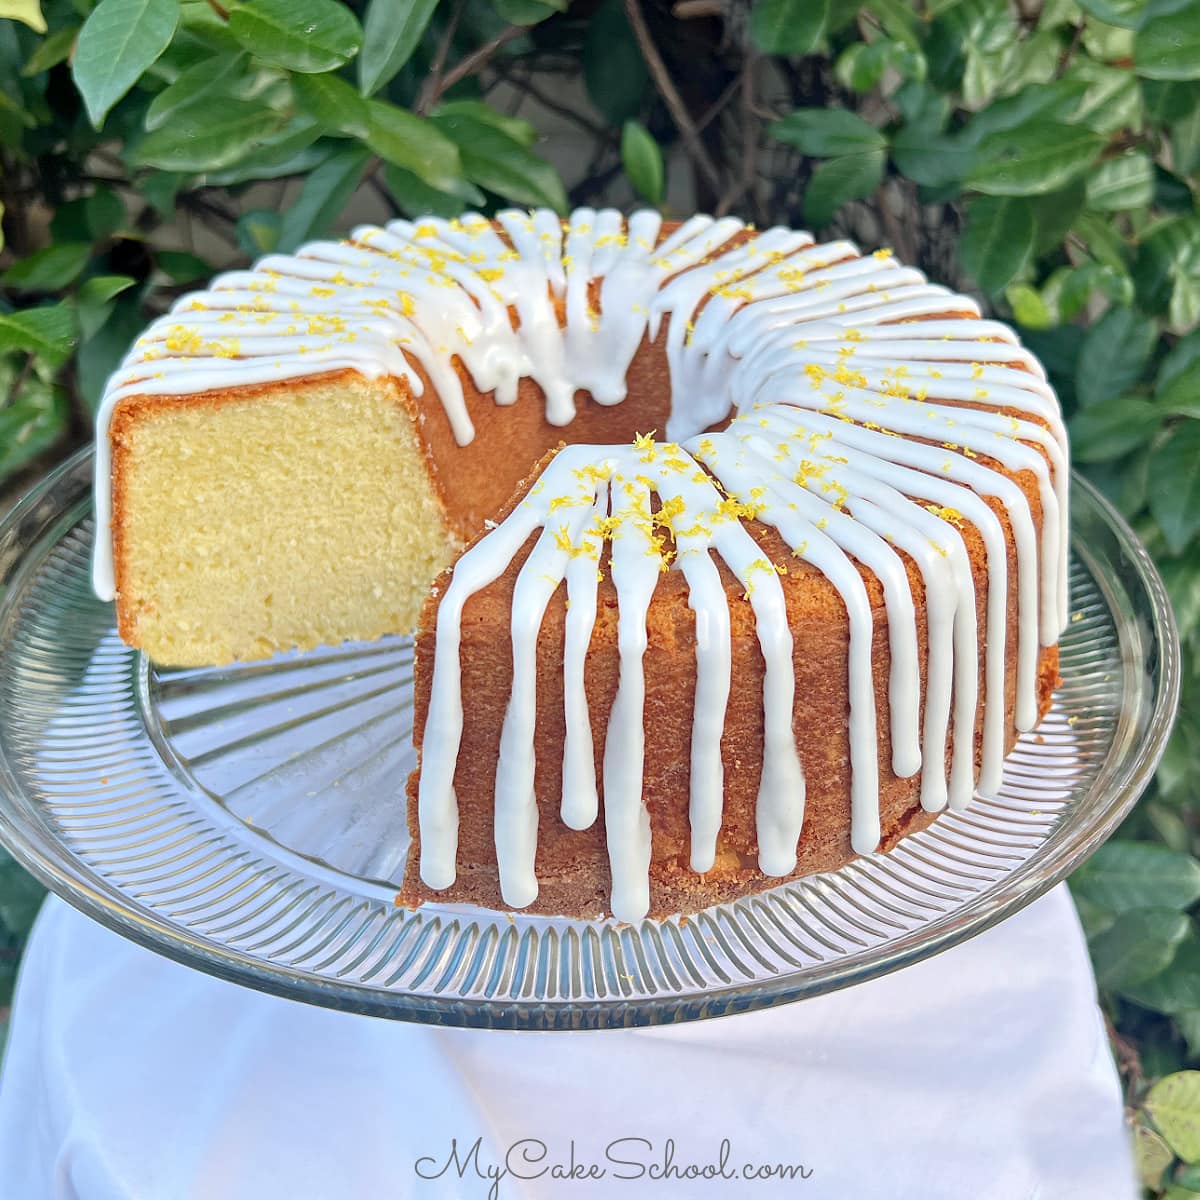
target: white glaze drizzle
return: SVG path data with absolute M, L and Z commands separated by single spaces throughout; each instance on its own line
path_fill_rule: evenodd
M 101 532 L 111 520 L 109 426 L 115 406 L 131 395 L 184 395 L 345 369 L 400 378 L 420 397 L 427 376 L 460 444 L 475 437 L 453 363 L 459 358 L 477 388 L 510 405 L 524 376 L 542 387 L 549 424 L 569 424 L 581 389 L 604 405 L 624 400 L 626 372 L 643 338 L 665 335 L 672 394 L 667 443 L 565 447 L 514 511 L 460 557 L 440 605 L 419 791 L 422 880 L 440 890 L 455 880 L 458 814 L 453 785 L 463 730 L 460 647 L 464 604 L 504 573 L 532 535 L 538 536 L 515 581 L 512 628 L 513 680 L 495 779 L 496 852 L 504 901 L 521 908 L 537 897 L 535 761 L 537 639 L 546 608 L 560 584 L 566 587 L 562 820 L 586 829 L 598 816 L 598 788 L 583 672 L 597 612 L 597 568 L 607 540 L 618 605 L 619 684 L 603 746 L 603 787 L 614 915 L 636 921 L 649 909 L 650 828 L 643 797 L 646 618 L 662 570 L 682 571 L 695 619 L 697 680 L 690 759 L 691 865 L 701 873 L 714 864 L 725 795 L 720 741 L 733 680 L 729 601 L 715 559 L 743 580 L 764 660 L 764 758 L 758 798 L 759 867 L 770 876 L 792 872 L 803 819 L 804 781 L 790 719 L 794 706 L 793 640 L 780 578 L 742 522 L 755 517 L 833 584 L 848 611 L 852 848 L 870 852 L 880 838 L 870 603 L 857 564 L 865 565 L 882 583 L 890 652 L 888 691 L 894 773 L 921 771 L 922 806 L 963 808 L 975 788 L 975 714 L 983 702 L 982 790 L 998 787 L 1005 739 L 1003 694 L 1008 590 L 1006 537 L 988 498 L 1000 507 L 1013 533 L 1018 599 L 1017 727 L 1035 722 L 1037 646 L 1053 644 L 1067 618 L 1067 443 L 1057 403 L 1039 365 L 1004 325 L 979 319 L 976 306 L 881 253 L 863 257 L 848 241 L 816 246 L 808 234 L 778 228 L 739 242 L 740 221 L 696 216 L 661 241 L 658 214 L 578 209 L 565 225 L 549 211 L 499 213 L 497 228 L 478 214 L 357 229 L 347 243 L 315 243 L 215 279 L 207 292 L 184 297 L 138 341 L 107 387 L 97 422 L 96 520 Z M 976 597 L 962 523 L 977 529 L 988 557 L 983 694 L 979 697 Z M 928 652 L 918 661 L 914 596 L 898 550 L 912 559 L 924 583 Z M 1034 475 L 1043 512 L 1040 540 L 1024 492 L 987 461 Z M 97 536 L 93 575 L 98 595 L 113 596 L 110 538 Z M 703 434 L 734 410 L 739 414 L 723 433 Z

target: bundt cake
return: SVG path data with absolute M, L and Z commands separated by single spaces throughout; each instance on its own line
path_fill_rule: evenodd
M 1057 403 L 1041 368 L 1008 328 L 891 257 L 779 227 L 758 232 L 729 217 L 664 224 L 656 213 L 577 210 L 565 222 L 550 211 L 391 222 L 221 276 L 152 325 L 109 383 L 97 427 L 95 589 L 116 602 L 120 634 L 162 664 L 215 664 L 323 643 L 416 630 L 415 739 L 420 761 L 407 786 L 412 850 L 398 902 L 449 901 L 628 920 L 692 911 L 883 848 L 998 784 L 1006 751 L 1048 710 L 1067 605 L 1067 443 Z

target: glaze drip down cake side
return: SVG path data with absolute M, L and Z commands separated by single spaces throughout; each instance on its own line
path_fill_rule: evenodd
M 695 911 L 883 848 L 998 785 L 1006 752 L 1048 711 L 1067 606 L 1067 444 L 1057 402 L 1040 366 L 1006 326 L 891 257 L 779 227 L 758 232 L 731 218 L 663 223 L 656 213 L 579 209 L 565 221 L 548 211 L 391 222 L 221 276 L 152 325 L 110 381 L 97 427 L 95 590 L 116 601 L 120 635 L 163 665 L 207 665 L 264 657 L 281 650 L 416 631 L 414 735 L 420 763 L 407 785 L 412 850 L 398 902 L 448 901 L 627 920 Z

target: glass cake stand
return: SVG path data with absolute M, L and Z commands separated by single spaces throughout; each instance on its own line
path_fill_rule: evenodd
M 1063 681 L 1050 716 L 1009 756 L 1002 789 L 882 854 L 687 918 L 629 926 L 430 904 L 413 913 L 393 904 L 408 847 L 403 786 L 411 766 L 412 646 L 407 637 L 345 646 L 230 668 L 158 671 L 116 637 L 112 606 L 96 601 L 89 587 L 91 454 L 72 457 L 22 501 L 0 526 L 0 837 L 19 861 L 61 897 L 126 937 L 197 968 L 245 985 L 337 1009 L 448 1025 L 540 1029 L 580 1029 L 684 1021 L 748 1011 L 851 985 L 932 955 L 995 924 L 1050 888 L 1106 839 L 1146 786 L 1162 751 L 1179 697 L 1179 645 L 1161 580 L 1131 531 L 1092 487 L 1078 478 L 1074 487 L 1071 623 L 1061 645 Z

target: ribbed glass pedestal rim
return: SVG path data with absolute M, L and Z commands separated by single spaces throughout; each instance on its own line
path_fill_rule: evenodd
M 223 669 L 157 671 L 116 637 L 112 606 L 96 601 L 89 588 L 91 454 L 81 451 L 45 480 L 0 523 L 0 841 L 59 896 L 112 929 L 181 962 L 248 986 L 336 1009 L 439 1024 L 516 1029 L 584 1029 L 685 1021 L 748 1011 L 852 985 L 932 955 L 995 924 L 1058 882 L 1107 838 L 1147 785 L 1163 749 L 1179 698 L 1179 646 L 1164 588 L 1147 554 L 1108 503 L 1081 478 L 1073 486 L 1072 620 L 1061 645 L 1063 682 L 1048 720 L 1021 741 L 1006 764 L 1003 788 L 883 854 L 686 918 L 630 926 L 430 904 L 412 913 L 393 905 L 407 850 L 403 787 L 411 766 L 412 648 L 407 637 L 345 646 Z

